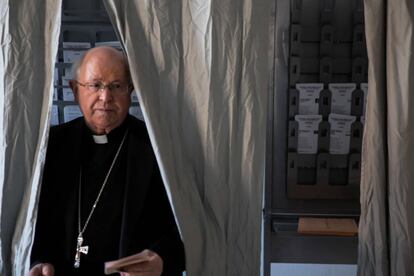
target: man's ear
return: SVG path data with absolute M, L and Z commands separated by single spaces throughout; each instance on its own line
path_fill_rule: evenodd
M 74 95 L 75 100 L 78 104 L 78 87 L 75 80 L 69 80 L 69 86 L 71 89 Z
M 130 83 L 128 88 L 129 90 L 129 94 L 131 94 L 134 89 L 134 87 L 132 83 Z

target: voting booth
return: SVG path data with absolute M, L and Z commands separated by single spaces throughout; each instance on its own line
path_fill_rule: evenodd
M 80 112 L 69 86 L 69 80 L 74 78 L 70 67 L 88 48 L 104 44 L 126 50 L 139 103 L 133 93 L 131 113 L 140 118 L 142 109 L 163 180 L 176 215 L 189 258 L 186 267 L 187 275 L 259 275 L 262 269 L 265 275 L 330 275 L 367 275 L 414 275 L 412 258 L 414 233 L 414 194 L 413 183 L 414 144 L 412 125 L 414 118 L 412 34 L 414 6 L 412 0 L 184 0 L 180 1 L 102 0 L 15 0 L 0 2 L 2 14 L 0 55 L 2 124 L 0 184 L 2 188 L 0 275 L 26 275 L 30 267 L 30 254 L 33 244 L 50 126 L 61 124 L 79 116 Z M 339 265 L 353 267 L 353 271 L 346 274 L 330 267 Z M 316 272 L 311 270 L 316 266 L 327 268 Z M 295 274 L 291 268 L 303 270 Z
M 266 179 L 264 223 L 264 275 L 272 275 L 271 263 L 296 263 L 357 264 L 357 236 L 306 236 L 297 232 L 300 217 L 338 218 L 351 218 L 357 221 L 359 216 L 359 197 L 361 170 L 361 148 L 364 124 L 365 106 L 368 88 L 367 77 L 367 55 L 365 42 L 363 0 L 274 0 L 271 27 L 275 39 L 272 45 L 274 52 L 274 62 L 270 72 L 273 79 L 270 88 L 266 166 Z M 82 116 L 67 82 L 72 78 L 71 65 L 89 48 L 100 45 L 106 45 L 122 49 L 101 1 L 67 1 L 63 2 L 61 35 L 55 72 L 54 93 L 51 124 L 56 125 Z M 135 93 L 132 93 L 131 114 L 143 120 L 142 113 Z
M 361 150 L 364 124 L 365 104 L 368 90 L 367 75 L 368 60 L 365 41 L 363 1 L 333 0 L 294 0 L 288 1 L 276 0 L 273 20 L 275 36 L 272 99 L 269 115 L 267 152 L 265 237 L 264 242 L 265 262 L 270 263 L 333 264 L 354 264 L 356 270 L 358 241 L 356 235 L 347 236 L 333 235 L 305 235 L 298 233 L 298 225 L 301 218 L 318 218 L 329 219 L 346 218 L 357 223 L 360 210 L 359 204 L 361 169 Z M 273 275 L 270 265 L 265 267 L 265 275 Z

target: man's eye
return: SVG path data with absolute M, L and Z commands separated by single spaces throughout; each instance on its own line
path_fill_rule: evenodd
M 113 89 L 117 89 L 121 88 L 121 84 L 115 83 L 116 84 L 111 84 L 111 85 Z
M 92 87 L 98 89 L 102 86 L 101 85 L 100 83 L 94 83 L 90 85 Z

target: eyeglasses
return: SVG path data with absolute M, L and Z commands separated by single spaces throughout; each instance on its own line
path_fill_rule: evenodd
M 75 80 L 72 81 L 76 82 L 79 85 L 85 88 L 91 92 L 96 93 L 100 91 L 102 91 L 106 88 L 111 92 L 118 93 L 122 93 L 127 92 L 127 89 L 123 89 L 129 86 L 128 84 L 124 84 L 115 82 L 110 83 L 106 85 L 101 82 L 81 83 Z

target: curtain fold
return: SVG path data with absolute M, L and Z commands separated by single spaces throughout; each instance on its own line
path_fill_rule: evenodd
M 127 54 L 135 87 L 139 92 L 139 99 L 166 187 L 172 201 L 186 249 L 187 275 L 260 275 L 260 247 L 262 196 L 264 177 L 265 143 L 268 84 L 268 60 L 270 1 L 238 0 L 125 1 L 119 0 L 104 0 L 109 15 Z
M 364 133 L 362 162 L 361 203 L 361 217 L 359 231 L 359 258 L 358 275 L 414 275 L 414 200 L 414 188 L 413 184 L 414 174 L 412 167 L 414 163 L 414 135 L 412 125 L 414 121 L 414 97 L 412 92 L 414 88 L 414 58 L 412 52 L 414 48 L 413 25 L 414 2 L 407 0 L 365 0 L 365 18 L 367 43 L 369 63 L 369 88 L 366 121 Z
M 37 200 L 40 175 L 45 153 L 53 88 L 53 71 L 57 52 L 60 27 L 61 0 L 34 0 L 30 1 L 20 0 L 0 0 L 0 152 L 0 245 L 1 249 L 0 268 L 0 275 L 25 275 L 27 270 L 36 214 L 35 207 Z

